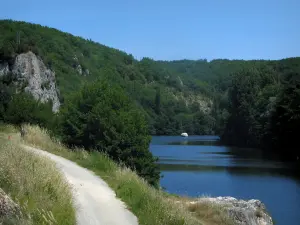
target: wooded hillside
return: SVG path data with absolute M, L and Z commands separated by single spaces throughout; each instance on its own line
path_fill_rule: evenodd
M 147 58 L 138 61 L 130 54 L 66 33 L 50 28 L 23 22 L 16 22 L 3 19 L 0 23 L 0 63 L 5 61 L 11 64 L 18 53 L 31 51 L 38 55 L 51 70 L 55 71 L 60 100 L 62 104 L 70 94 L 77 91 L 86 83 L 93 83 L 98 80 L 105 80 L 122 88 L 132 101 L 136 103 L 137 107 L 145 113 L 149 126 L 149 134 L 158 135 L 169 135 L 184 132 L 191 134 L 220 134 L 224 143 L 233 145 L 276 149 L 280 153 L 280 146 L 289 143 L 293 143 L 292 138 L 296 131 L 299 121 L 300 93 L 299 88 L 300 58 L 291 58 L 279 60 L 233 60 L 219 59 L 208 61 L 204 59 L 198 60 L 158 61 Z M 13 83 L 13 79 L 2 78 L 2 92 L 0 114 L 5 112 L 9 106 L 7 95 L 10 84 Z M 298 153 L 293 153 L 291 157 L 295 158 Z M 293 148 L 291 144 L 289 149 Z

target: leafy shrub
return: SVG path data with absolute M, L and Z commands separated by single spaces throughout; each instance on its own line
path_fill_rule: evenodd
M 148 134 L 148 127 L 143 114 L 125 94 L 122 89 L 107 82 L 100 81 L 90 85 L 86 85 L 77 93 L 67 100 L 61 111 L 61 135 L 64 142 L 70 146 L 84 147 L 86 149 L 94 149 L 107 153 L 112 159 L 123 163 L 128 167 L 134 170 L 141 176 L 147 180 L 151 185 L 158 185 L 159 173 L 155 163 L 156 159 L 148 149 L 150 144 L 151 138 Z

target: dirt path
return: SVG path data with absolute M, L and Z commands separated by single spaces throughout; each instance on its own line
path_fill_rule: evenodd
M 128 210 L 123 202 L 116 198 L 114 191 L 100 178 L 87 169 L 81 167 L 75 163 L 64 158 L 52 154 L 39 149 L 27 146 L 22 146 L 26 149 L 47 157 L 56 162 L 57 166 L 63 173 L 69 182 L 74 188 L 73 192 L 74 200 L 75 198 L 77 223 L 79 225 L 138 225 L 137 218 Z

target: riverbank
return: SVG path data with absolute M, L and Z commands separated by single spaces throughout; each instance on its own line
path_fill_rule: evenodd
M 162 224 L 167 225 L 182 225 L 184 224 L 189 225 L 198 224 L 209 225 L 220 224 L 229 225 L 234 224 L 223 208 L 213 204 L 204 203 L 202 208 L 199 207 L 199 213 L 197 213 L 184 203 L 180 204 L 176 204 L 177 199 L 163 191 L 152 188 L 142 179 L 129 169 L 120 167 L 105 155 L 98 152 L 89 152 L 79 149 L 72 151 L 65 147 L 57 141 L 50 138 L 47 131 L 35 126 L 26 126 L 27 133 L 25 143 L 28 145 L 34 146 L 71 160 L 84 167 L 94 172 L 107 182 L 112 189 L 116 192 L 116 194 L 138 218 L 139 224 L 144 225 Z
M 256 199 L 252 199 L 247 201 L 241 199 L 237 199 L 229 196 L 225 197 L 211 197 L 189 198 L 177 197 L 177 201 L 174 202 L 177 204 L 185 204 L 189 209 L 189 211 L 194 212 L 196 216 L 201 216 L 201 217 L 205 216 L 209 218 L 214 217 L 212 210 L 210 215 L 208 212 L 211 205 L 214 205 L 215 207 L 219 207 L 228 214 L 231 219 L 232 219 L 234 224 L 243 225 L 273 225 L 273 220 L 267 211 L 266 207 L 261 201 Z M 204 216 L 203 213 L 207 213 Z
M 151 187 L 133 172 L 116 164 L 105 155 L 98 152 L 89 152 L 79 149 L 73 151 L 65 147 L 56 140 L 51 139 L 47 131 L 38 127 L 26 126 L 27 133 L 26 138 L 23 144 L 34 146 L 71 160 L 84 167 L 94 172 L 106 181 L 120 199 L 126 203 L 128 209 L 134 213 L 138 218 L 140 224 L 167 224 L 183 224 L 190 225 L 195 224 L 212 225 L 225 224 L 223 225 L 245 224 L 249 224 L 249 221 L 257 221 L 253 224 L 270 224 L 268 218 L 270 218 L 266 212 L 263 204 L 253 204 L 261 201 L 255 200 L 246 202 L 242 200 L 237 200 L 232 204 L 234 207 L 227 203 L 229 198 L 225 198 L 220 201 L 216 198 L 190 198 L 171 195 L 161 190 L 158 190 Z M 10 132 L 6 130 L 5 135 L 12 141 L 21 143 L 19 136 L 12 128 Z

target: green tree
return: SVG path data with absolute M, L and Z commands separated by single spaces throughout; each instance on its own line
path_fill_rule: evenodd
M 275 110 L 271 118 L 270 132 L 268 136 L 269 145 L 269 149 L 278 153 L 285 159 L 291 159 L 295 160 L 300 158 L 300 151 L 298 145 L 299 132 L 300 122 L 300 74 L 296 73 L 292 73 L 288 75 L 286 83 L 283 90 L 279 96 L 278 99 Z
M 229 92 L 229 110 L 230 116 L 228 120 L 227 126 L 223 135 L 223 140 L 230 144 L 253 147 L 257 144 L 255 125 L 257 121 L 255 117 L 256 112 L 255 103 L 257 100 L 257 95 L 260 89 L 260 75 L 258 70 L 254 69 L 248 70 L 243 70 L 233 75 L 232 83 L 232 87 Z
M 145 178 L 151 185 L 158 185 L 159 177 L 159 173 L 155 163 L 157 159 L 153 156 L 149 150 L 149 146 L 151 138 L 148 134 L 148 127 L 144 115 L 126 95 L 121 88 L 104 81 L 100 81 L 90 85 L 85 85 L 81 90 L 66 101 L 61 113 L 61 123 L 63 140 L 70 146 L 80 146 L 90 150 L 94 149 L 107 153 L 113 160 L 124 163 L 125 165 L 134 170 L 141 176 Z
M 0 121 L 4 121 L 5 113 L 7 109 L 9 103 L 11 99 L 12 89 L 8 86 L 7 85 L 0 82 Z
M 18 126 L 24 123 L 37 124 L 43 127 L 49 128 L 52 121 L 53 115 L 51 108 L 51 103 L 46 104 L 36 101 L 29 93 L 21 92 L 23 93 L 13 94 L 7 106 L 7 108 L 4 114 L 4 122 L 14 124 Z
M 161 97 L 160 88 L 157 88 L 156 92 L 155 101 L 155 110 L 157 114 L 160 114 L 161 112 Z
M 31 51 L 38 55 L 48 67 L 56 73 L 56 81 L 59 88 L 61 101 L 72 92 L 76 91 L 85 83 L 93 83 L 99 78 L 105 78 L 122 87 L 139 106 L 146 112 L 151 134 L 178 134 L 177 126 L 181 123 L 173 118 L 180 113 L 186 114 L 188 119 L 185 124 L 190 134 L 198 130 L 194 122 L 194 116 L 199 110 L 190 103 L 197 99 L 207 99 L 207 102 L 213 101 L 213 110 L 212 115 L 216 121 L 214 131 L 220 132 L 232 130 L 232 144 L 239 142 L 243 145 L 257 145 L 261 135 L 269 118 L 269 113 L 264 113 L 266 105 L 271 106 L 267 96 L 270 92 L 264 88 L 269 85 L 269 89 L 276 92 L 281 80 L 282 75 L 291 72 L 300 71 L 300 57 L 290 58 L 279 60 L 234 60 L 220 59 L 208 61 L 204 59 L 194 60 L 157 61 L 147 58 L 136 60 L 133 56 L 121 51 L 102 45 L 91 40 L 87 40 L 53 29 L 34 24 L 9 20 L 0 20 L 0 64 L 8 62 L 11 68 L 17 54 Z M 250 81 L 252 74 L 257 78 L 258 91 L 252 91 L 246 88 L 238 88 L 239 92 L 237 98 L 244 101 L 242 108 L 237 107 L 240 117 L 231 116 L 231 107 L 227 100 L 226 96 L 236 78 L 230 74 L 241 73 L 241 80 L 245 74 L 246 82 Z M 251 96 L 248 92 L 254 93 L 261 105 L 249 103 L 250 107 L 244 104 Z M 248 127 L 251 131 L 251 138 L 238 138 L 239 128 L 246 134 Z M 160 104 L 156 104 L 156 88 L 160 86 Z M 244 127 L 232 126 L 235 122 L 236 126 L 240 120 Z M 202 124 L 202 130 L 209 130 L 210 124 L 207 124 L 205 129 Z M 79 64 L 83 70 L 81 75 L 77 69 Z M 20 33 L 20 43 L 17 37 Z M 162 126 L 162 117 L 165 121 Z M 183 105 L 181 101 L 188 103 Z M 228 129 L 224 128 L 229 124 Z M 239 81 L 243 87 L 243 82 Z

